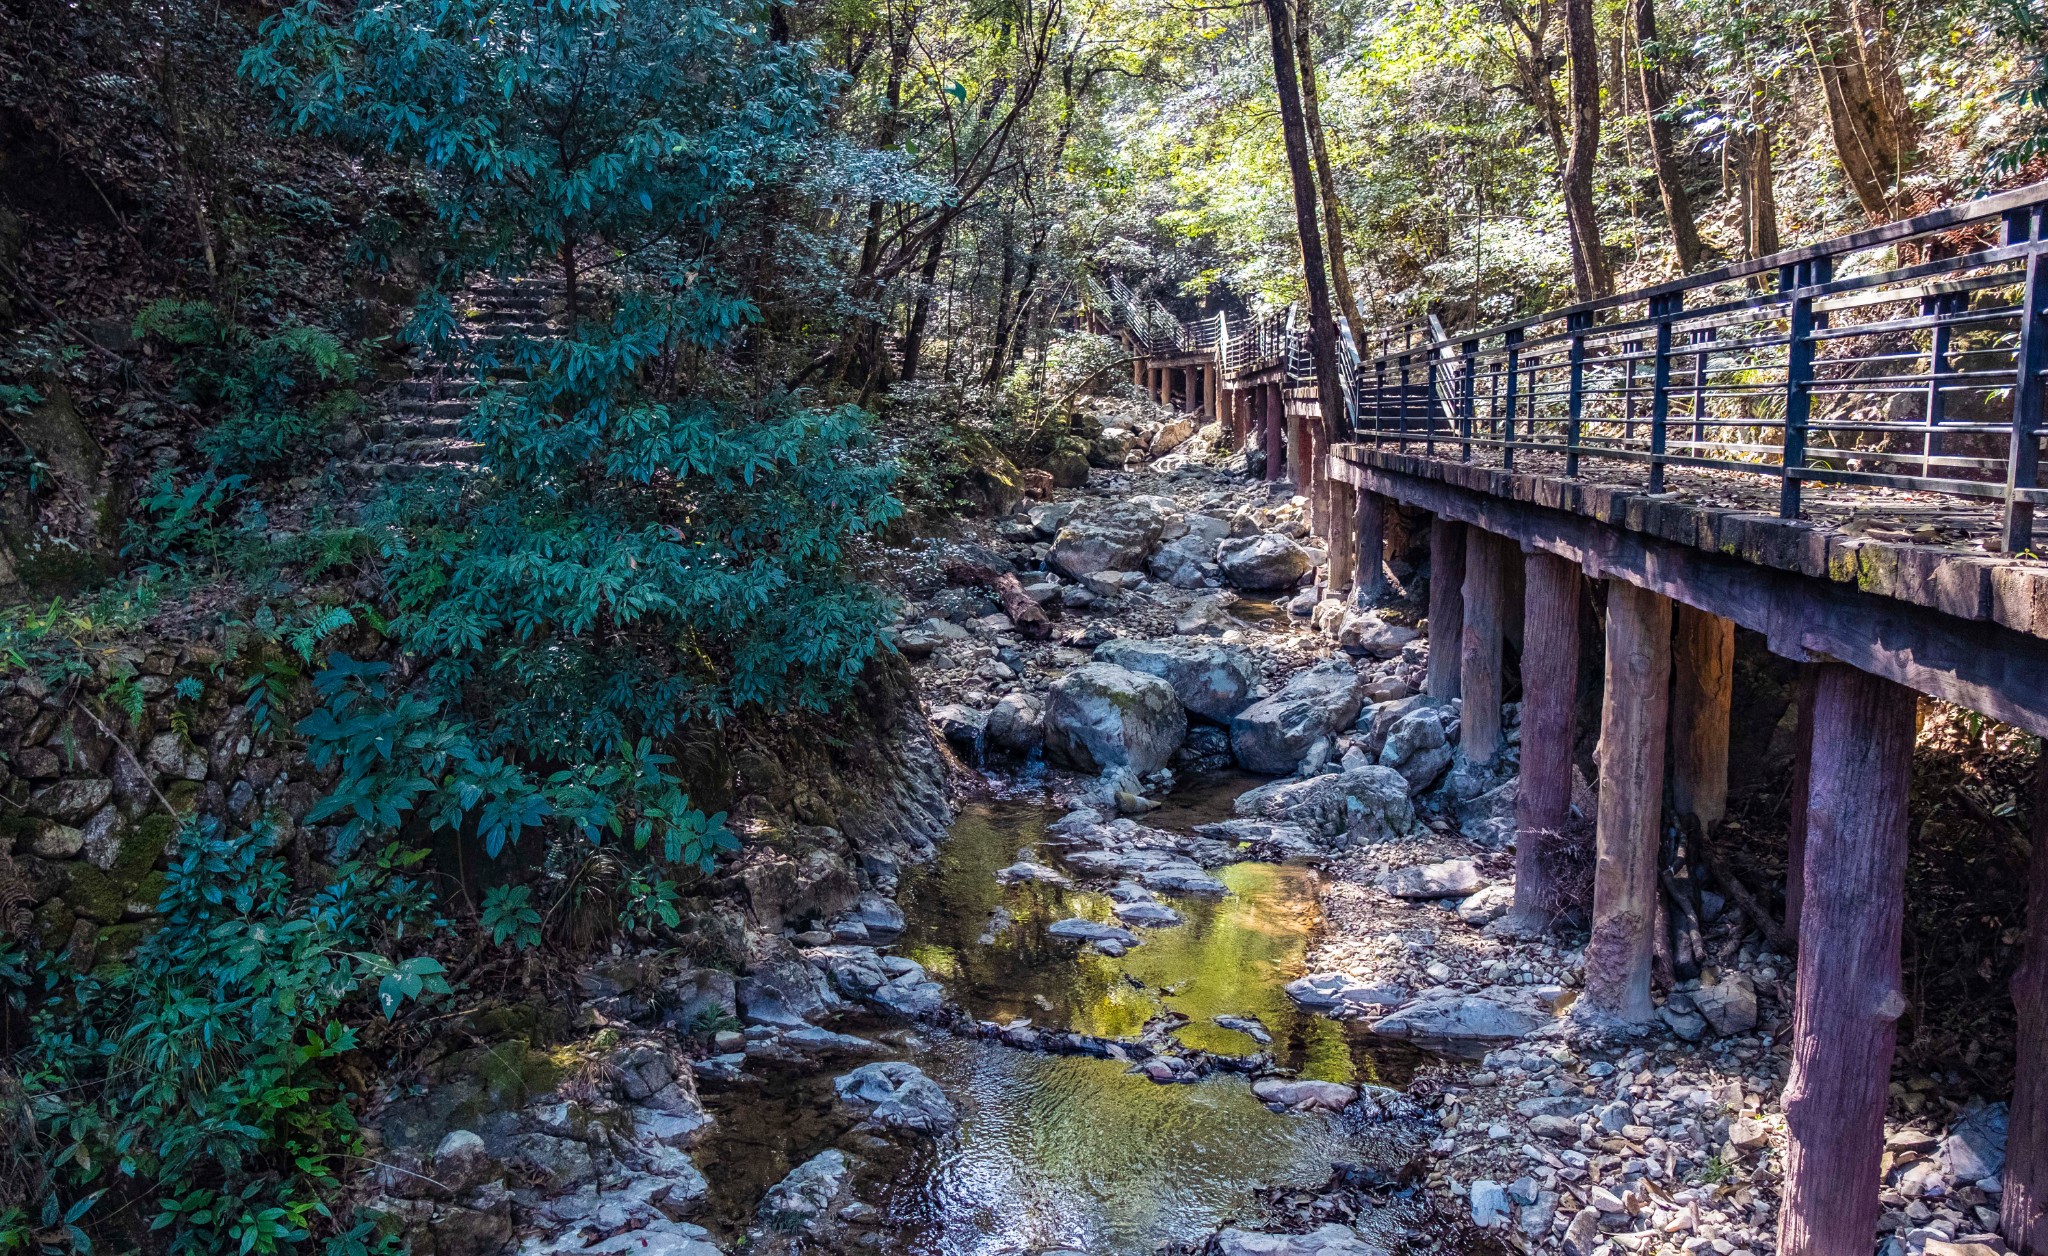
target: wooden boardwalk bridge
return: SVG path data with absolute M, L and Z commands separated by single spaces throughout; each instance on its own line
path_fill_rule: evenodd
M 1287 315 L 1186 324 L 1114 282 L 1093 295 L 1093 313 L 1131 349 L 1135 382 L 1158 399 L 1217 419 L 1231 443 L 1263 446 L 1268 477 L 1295 482 L 1330 542 L 1330 585 L 1368 602 L 1382 591 L 1387 514 L 1395 502 L 1431 515 L 1430 692 L 1463 698 L 1462 748 L 1482 763 L 1500 752 L 1503 629 L 1520 615 L 1522 711 L 1516 914 L 1531 920 L 1558 906 L 1541 836 L 1565 829 L 1576 715 L 1582 581 L 1607 583 L 1596 875 L 1581 1017 L 1642 1024 L 1654 1015 L 1650 984 L 1665 817 L 1710 829 L 1724 814 L 1735 627 L 1761 632 L 1774 652 L 1803 665 L 1785 927 L 1799 949 L 1792 1069 L 1784 1098 L 1790 1142 L 1778 1251 L 1789 1256 L 1868 1256 L 1875 1243 L 1886 1093 L 1903 998 L 1900 949 L 1917 694 L 1939 698 L 2048 737 L 2048 563 L 2036 556 L 2044 377 L 2048 369 L 2048 185 L 2037 185 L 1754 261 L 1492 327 L 1449 332 L 1434 323 L 1338 335 L 1345 430 L 1326 431 L 1304 334 Z M 2048 787 L 2038 790 L 2028 940 L 2013 990 L 2020 1032 L 2002 1213 L 2006 1241 L 2023 1254 L 2048 1249 Z M 1506 605 L 1519 561 L 1524 604 Z

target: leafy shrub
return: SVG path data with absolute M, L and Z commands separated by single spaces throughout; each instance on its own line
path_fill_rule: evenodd
M 219 415 L 197 441 L 216 469 L 233 474 L 273 471 L 311 451 L 320 437 L 363 404 L 353 388 L 360 369 L 356 359 L 333 333 L 290 320 L 263 333 L 234 321 L 209 302 L 161 300 L 145 308 L 135 322 L 135 334 L 157 337 L 174 348 L 182 386 L 191 401 Z
M 33 1163 L 10 1166 L 38 1184 L 35 1216 L 65 1218 L 56 1247 L 84 1251 L 87 1242 L 133 1250 L 146 1226 L 171 1253 L 273 1253 L 324 1237 L 335 1254 L 369 1245 L 368 1230 L 341 1232 L 330 1211 L 344 1169 L 365 1152 L 337 1062 L 357 1050 L 373 1005 L 389 1018 L 406 1001 L 448 991 L 439 963 L 419 951 L 443 926 L 426 883 L 412 874 L 420 855 L 391 848 L 375 859 L 346 864 L 316 893 L 297 893 L 267 824 L 234 834 L 207 820 L 182 831 L 159 906 L 163 924 L 142 942 L 130 963 L 81 976 L 46 958 L 29 1040 L 16 1057 L 23 1107 L 43 1148 Z
M 527 950 L 539 945 L 542 916 L 533 905 L 530 886 L 496 886 L 486 891 L 479 922 L 490 934 L 494 945 L 503 946 L 509 944 L 516 950 Z

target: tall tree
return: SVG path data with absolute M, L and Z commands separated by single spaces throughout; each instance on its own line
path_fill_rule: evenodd
M 1592 0 L 1565 0 L 1566 45 L 1568 76 L 1568 107 L 1571 123 L 1570 144 L 1562 174 L 1563 194 L 1572 250 L 1576 296 L 1583 301 L 1606 295 L 1612 290 L 1612 274 L 1603 252 L 1594 195 L 1594 174 L 1598 156 L 1600 124 L 1600 73 Z
M 1670 120 L 1671 88 L 1665 69 L 1666 51 L 1659 41 L 1653 0 L 1629 0 L 1630 22 L 1636 43 L 1636 64 L 1652 161 L 1681 273 L 1698 270 L 1706 252 L 1697 228 L 1691 196 L 1685 186 Z
M 1337 303 L 1356 335 L 1364 331 L 1348 271 L 1341 205 L 1337 192 L 1322 125 L 1307 0 L 1298 0 L 1295 30 L 1295 43 L 1299 66 L 1303 113 L 1318 182 L 1333 292 Z
M 1336 365 L 1334 321 L 1317 218 L 1316 190 L 1297 75 L 1289 0 L 1263 0 L 1268 20 L 1275 79 L 1310 310 L 1310 349 L 1317 383 L 1323 429 L 1327 437 L 1343 430 L 1341 387 Z
M 1870 221 L 1886 222 L 1893 214 L 1898 183 L 1915 158 L 1918 144 L 1917 126 L 1904 90 L 1884 18 L 1883 6 L 1867 0 L 1831 0 L 1822 19 L 1807 25 L 1806 35 L 1823 87 L 1831 133 L 1843 171 Z

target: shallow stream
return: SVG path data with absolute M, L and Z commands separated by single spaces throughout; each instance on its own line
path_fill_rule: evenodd
M 988 1041 L 942 1036 L 912 1040 L 906 1055 L 937 1080 L 962 1109 L 960 1132 L 890 1168 L 887 1183 L 862 1195 L 882 1208 L 890 1249 L 916 1256 L 1007 1256 L 1066 1248 L 1118 1256 L 1153 1252 L 1164 1242 L 1197 1239 L 1228 1219 L 1253 1220 L 1260 1186 L 1321 1184 L 1338 1164 L 1399 1163 L 1383 1135 L 1338 1117 L 1274 1113 L 1252 1096 L 1245 1077 L 1221 1071 L 1193 1084 L 1158 1085 L 1116 1060 L 1027 1052 Z M 1057 810 L 1022 802 L 994 802 L 966 809 L 936 862 L 911 874 L 899 895 L 909 926 L 894 950 L 922 963 L 976 1018 L 1135 1038 L 1149 1019 L 1173 1011 L 1189 1018 L 1173 1035 L 1186 1046 L 1236 1056 L 1268 1049 L 1280 1065 L 1322 1080 L 1402 1085 L 1419 1058 L 1414 1052 L 1296 1008 L 1282 987 L 1299 975 L 1317 918 L 1317 873 L 1311 868 L 1246 862 L 1214 870 L 1231 892 L 1224 898 L 1164 896 L 1184 923 L 1140 931 L 1145 943 L 1116 959 L 1046 935 L 1048 924 L 1072 916 L 1112 921 L 1105 895 L 1040 884 L 1001 886 L 993 873 L 1023 857 L 1058 866 L 1054 850 L 1040 843 Z M 705 1164 L 720 1194 L 735 1205 L 846 1132 L 830 1115 L 829 1069 L 818 1078 L 717 1098 L 723 1165 Z M 1186 791 L 1148 822 L 1178 830 L 1219 816 L 1249 779 L 1224 778 Z M 1213 1021 L 1215 1016 L 1256 1017 L 1274 1038 L 1269 1047 Z

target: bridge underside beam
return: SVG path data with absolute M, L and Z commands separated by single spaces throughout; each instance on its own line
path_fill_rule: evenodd
M 1932 696 L 2048 737 L 2048 641 L 1989 622 L 1960 618 L 1837 583 L 1741 561 L 1567 512 L 1334 457 L 1330 458 L 1330 475 L 1430 512 L 1439 518 L 1467 523 L 1578 563 L 1588 576 L 1625 581 L 1766 635 L 1772 651 L 1799 661 L 1839 661 Z

